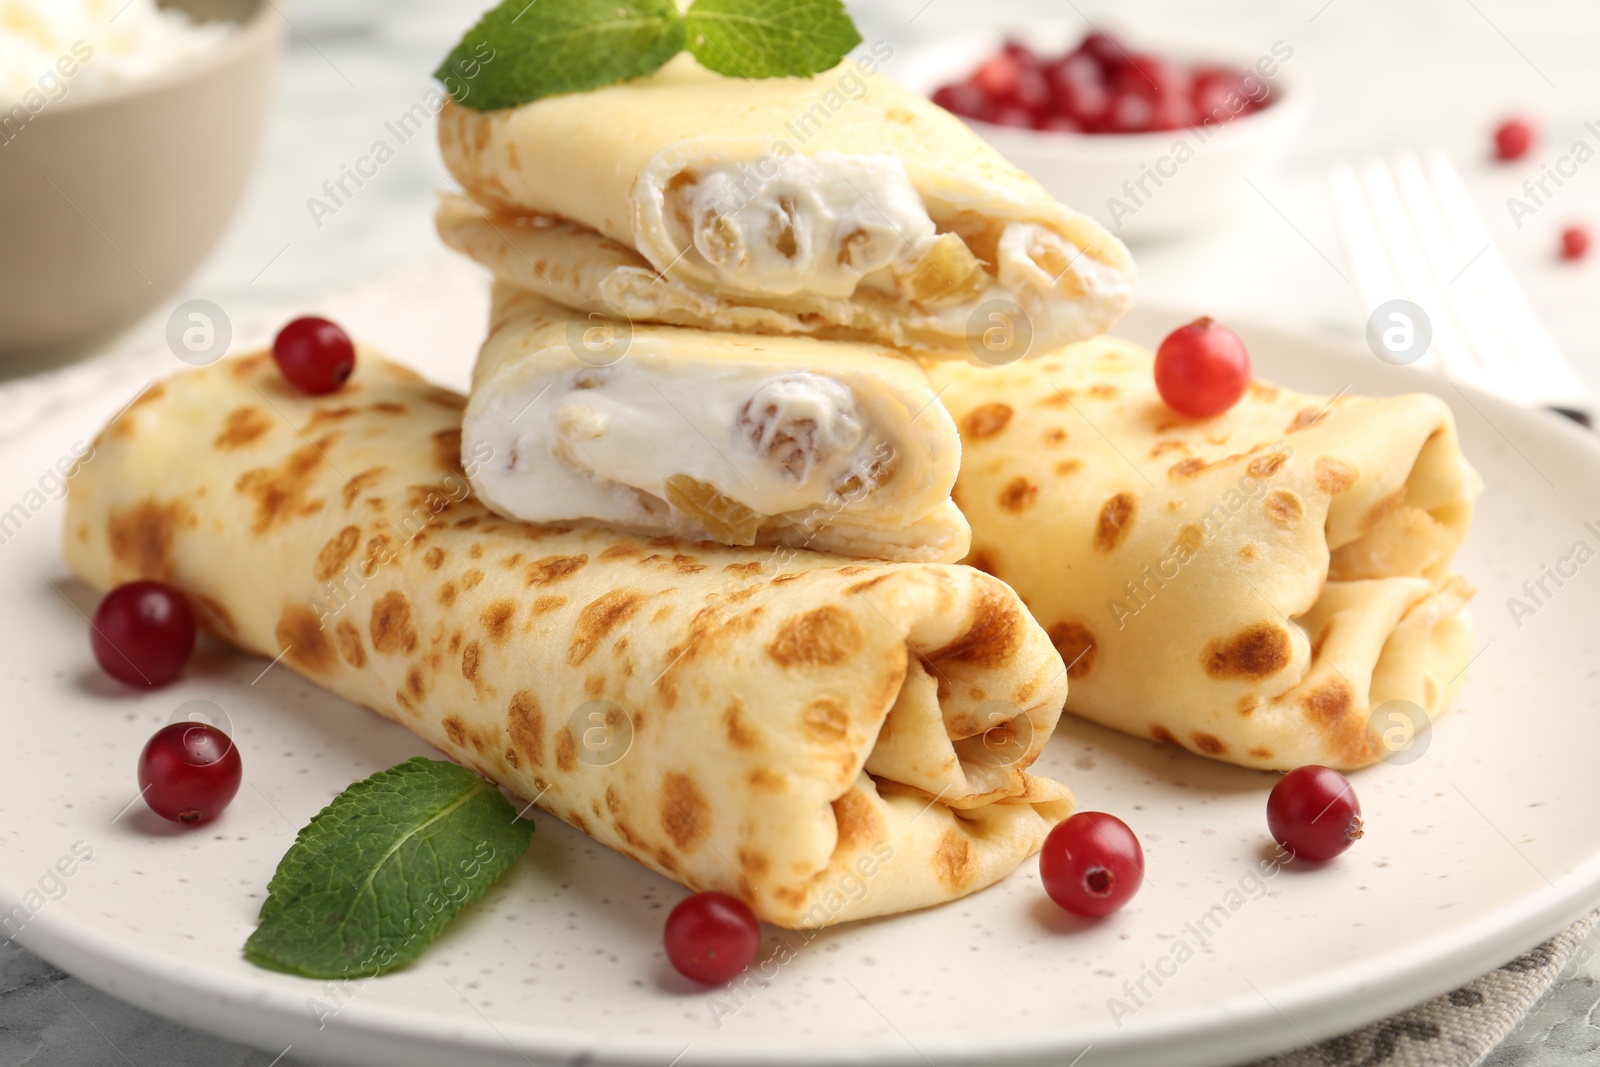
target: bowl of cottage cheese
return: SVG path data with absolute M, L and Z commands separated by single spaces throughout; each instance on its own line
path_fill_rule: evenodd
M 0 0 L 0 248 L 0 358 L 68 357 L 92 350 L 144 315 L 179 286 L 211 250 L 238 205 L 256 159 L 283 25 L 266 0 Z

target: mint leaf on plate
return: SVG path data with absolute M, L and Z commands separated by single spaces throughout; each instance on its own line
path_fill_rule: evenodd
M 833 68 L 862 38 L 839 0 L 696 0 L 685 16 L 689 26 L 688 48 L 701 65 L 723 75 L 751 78 L 810 75 Z
M 481 111 L 512 107 L 551 95 L 589 90 L 651 74 L 685 48 L 685 27 L 674 0 L 507 0 L 484 15 L 434 73 L 458 103 Z
M 270 880 L 258 927 L 245 943 L 246 958 L 261 966 L 314 978 L 373 977 L 415 959 L 468 903 L 481 897 L 529 845 L 534 824 L 520 818 L 495 786 L 456 764 L 417 757 L 350 786 L 302 829 Z

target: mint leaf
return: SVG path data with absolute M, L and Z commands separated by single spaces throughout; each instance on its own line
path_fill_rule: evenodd
M 839 0 L 696 0 L 685 15 L 689 28 L 688 48 L 701 65 L 723 75 L 751 78 L 810 75 L 833 68 L 862 38 Z
M 485 14 L 434 73 L 457 103 L 478 110 L 508 108 L 556 94 L 589 90 L 651 74 L 685 48 L 685 27 L 673 0 L 508 0 Z
M 245 943 L 245 957 L 261 966 L 314 978 L 372 977 L 414 960 L 468 903 L 481 897 L 528 847 L 534 824 L 522 819 L 494 786 L 456 764 L 417 757 L 350 786 L 302 829 L 270 880 L 258 927 Z

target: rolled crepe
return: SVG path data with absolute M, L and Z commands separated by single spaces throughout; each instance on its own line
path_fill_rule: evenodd
M 469 496 L 459 444 L 462 400 L 363 349 L 353 379 L 335 394 L 313 399 L 288 388 L 265 353 L 223 362 L 156 384 L 99 436 L 95 459 L 73 480 L 64 533 L 66 560 L 94 588 L 151 577 L 184 589 L 209 630 L 247 651 L 276 657 L 318 684 L 396 720 L 458 760 L 607 844 L 690 888 L 737 893 L 764 919 L 787 927 L 816 926 L 937 904 L 979 889 L 1012 871 L 1071 808 L 1065 788 L 1025 773 L 1057 720 L 1066 684 L 1061 658 L 1005 585 L 968 567 L 861 563 L 819 553 L 749 549 L 503 520 Z
M 732 79 L 710 74 L 684 55 L 652 76 L 595 91 L 550 97 L 517 108 L 482 113 L 449 103 L 439 115 L 439 137 L 445 162 L 474 204 L 447 201 L 438 220 L 443 239 L 517 285 L 573 307 L 604 300 L 618 317 L 719 329 L 852 338 L 989 362 L 1018 358 L 1030 346 L 1010 338 L 993 354 L 995 329 L 1031 334 L 1033 352 L 1099 334 L 1129 306 L 1135 271 L 1125 247 L 1090 220 L 1064 207 L 951 114 L 853 61 L 814 78 Z
M 949 497 L 959 468 L 960 438 L 918 363 L 884 348 L 791 337 L 756 337 L 663 326 L 626 326 L 583 315 L 503 284 L 496 284 L 491 332 L 475 369 L 473 394 L 462 423 L 466 453 L 492 455 L 473 472 L 472 484 L 480 499 L 504 516 L 530 521 L 591 521 L 637 532 L 666 533 L 736 545 L 777 544 L 901 561 L 956 562 L 968 552 L 971 530 Z
M 1378 760 L 1447 708 L 1472 653 L 1468 582 L 1451 574 L 1451 561 L 1467 530 L 1481 482 L 1461 454 L 1451 412 L 1437 397 L 1314 398 L 1258 382 L 1231 412 L 1208 421 L 1183 418 L 1164 405 L 1154 387 L 1150 352 L 1107 337 L 1038 361 L 984 372 L 941 366 L 934 377 L 964 436 L 965 458 L 955 497 L 975 529 L 970 563 L 1009 582 L 1056 642 L 1073 679 L 1067 710 L 1118 729 L 1245 766 L 1284 769 L 1312 763 L 1352 769 Z M 1378 737 L 1370 736 L 1369 719 L 1384 709 Z

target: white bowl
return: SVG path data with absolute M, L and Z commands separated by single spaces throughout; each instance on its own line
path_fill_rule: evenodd
M 1171 237 L 1224 223 L 1253 197 L 1245 178 L 1258 181 L 1278 167 L 1311 110 L 1312 100 L 1304 81 L 1294 76 L 1292 48 L 1270 81 L 1273 100 L 1269 106 L 1220 126 L 1136 134 L 1088 134 L 1034 131 L 969 120 L 969 125 L 1015 164 L 1035 177 L 1059 200 L 1096 219 L 1119 237 L 1133 240 Z M 997 52 L 1008 37 L 1022 40 L 1042 56 L 1056 56 L 1073 47 L 1082 33 L 1081 25 L 970 33 L 935 41 L 898 56 L 889 71 L 910 90 L 928 95 L 943 84 L 965 80 L 984 60 Z M 1133 47 L 1181 60 L 1253 68 L 1258 57 L 1241 55 L 1238 45 L 1208 48 L 1189 37 L 1169 48 L 1158 36 L 1135 33 L 1126 38 Z M 1269 41 L 1260 53 L 1271 57 Z
M 225 19 L 241 23 L 237 32 L 199 55 L 144 78 L 114 85 L 73 87 L 35 113 L 0 149 L 0 366 L 52 362 L 84 354 L 149 311 L 180 285 L 210 251 L 231 218 L 253 171 L 284 24 L 275 5 L 265 0 L 162 0 L 161 6 L 181 8 L 204 20 Z

